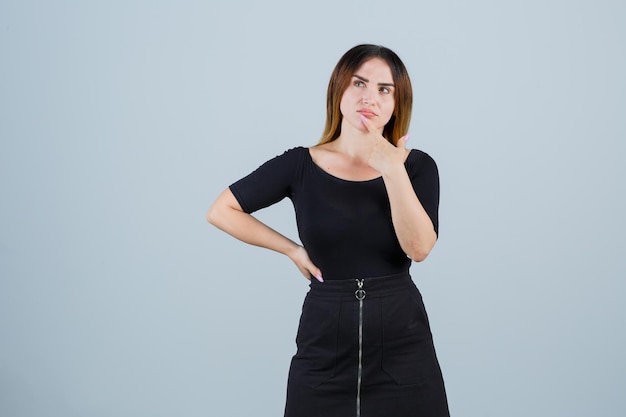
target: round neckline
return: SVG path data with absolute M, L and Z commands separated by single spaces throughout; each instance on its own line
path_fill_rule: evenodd
M 363 184 L 376 182 L 377 181 L 382 180 L 382 175 L 371 179 L 365 180 L 351 180 L 339 177 L 330 173 L 325 170 L 314 161 L 310 152 L 310 148 L 305 148 L 305 149 L 309 159 L 313 166 L 319 171 L 329 177 L 336 180 L 348 183 L 363 183 Z M 405 167 L 412 150 L 411 149 L 404 163 Z

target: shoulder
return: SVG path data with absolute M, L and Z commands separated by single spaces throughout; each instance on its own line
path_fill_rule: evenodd
M 307 148 L 300 146 L 296 147 L 285 150 L 281 153 L 274 156 L 264 162 L 263 165 L 291 165 L 301 163 L 303 159 L 306 155 L 308 151 Z
M 316 145 L 306 149 L 312 161 L 321 166 L 327 165 L 329 158 L 337 157 L 337 153 L 333 150 L 333 142 L 329 142 L 321 145 Z
M 308 149 L 301 146 L 288 149 L 266 161 L 255 171 L 262 175 L 270 176 L 276 179 L 281 178 L 281 180 L 291 179 L 292 180 L 297 178 L 307 164 L 308 153 Z
M 278 158 L 294 160 L 300 159 L 308 153 L 308 148 L 302 146 L 298 146 L 286 150 L 280 155 L 279 155 L 275 158 Z
M 438 170 L 437 165 L 434 159 L 427 153 L 423 151 L 416 149 L 411 149 L 406 161 L 406 165 L 409 172 L 414 171 L 432 171 L 437 172 Z
M 292 148 L 291 148 L 284 151 L 284 154 L 293 154 L 293 155 L 297 154 L 301 154 L 309 150 L 307 148 L 303 146 L 297 146 Z

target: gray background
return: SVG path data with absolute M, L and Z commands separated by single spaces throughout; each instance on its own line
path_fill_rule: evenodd
M 236 241 L 205 224 L 205 209 L 224 187 L 289 147 L 315 144 L 323 129 L 326 83 L 340 54 L 360 42 L 388 45 L 402 57 L 411 73 L 416 97 L 410 144 L 431 154 L 439 164 L 442 188 L 440 240 L 428 260 L 410 270 L 425 298 L 454 416 L 625 416 L 626 348 L 624 178 L 626 88 L 625 3 L 621 1 L 371 1 L 259 2 L 163 1 L 1 1 L 0 9 L 0 416 L 282 416 L 286 377 L 302 300 L 308 285 L 287 258 Z M 273 227 L 296 239 L 292 208 L 287 200 L 258 214 Z

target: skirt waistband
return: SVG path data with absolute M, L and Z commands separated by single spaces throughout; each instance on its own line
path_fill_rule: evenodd
M 322 283 L 312 278 L 310 284 L 310 294 L 316 295 L 333 297 L 350 296 L 354 297 L 355 291 L 359 289 L 366 291 L 368 297 L 375 296 L 383 296 L 405 291 L 409 288 L 416 288 L 409 272 L 402 273 L 377 277 L 362 277 L 350 279 L 334 280 L 328 280 Z M 362 286 L 358 287 L 358 281 L 362 281 Z

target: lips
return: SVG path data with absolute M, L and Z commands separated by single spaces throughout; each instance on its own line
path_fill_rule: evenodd
M 369 110 L 365 109 L 361 109 L 359 110 L 356 111 L 365 117 L 370 118 L 377 116 L 377 114 Z

